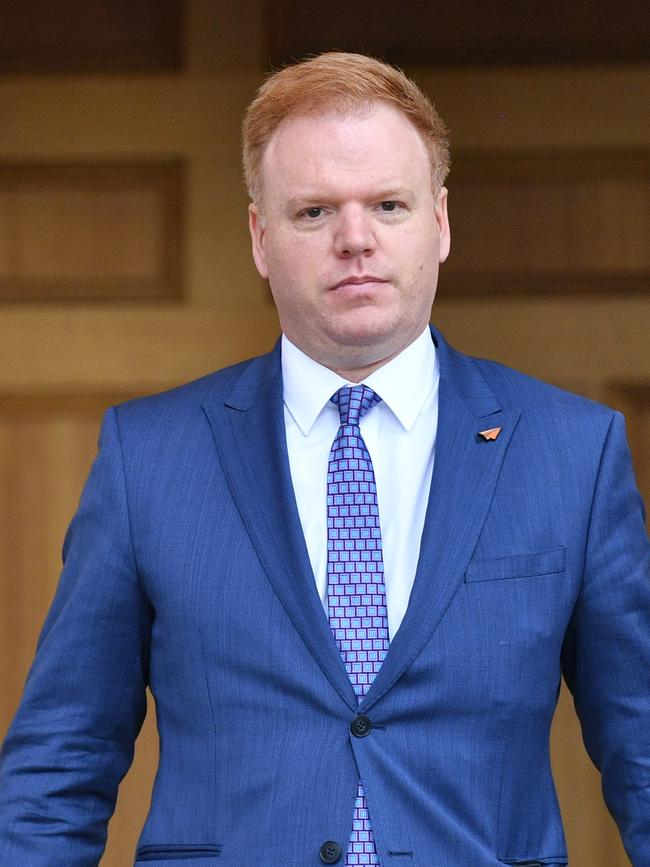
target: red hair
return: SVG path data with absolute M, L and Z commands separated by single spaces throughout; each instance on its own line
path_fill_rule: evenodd
M 328 52 L 284 68 L 270 75 L 258 91 L 246 113 L 242 128 L 244 173 L 249 195 L 260 208 L 262 204 L 263 190 L 261 166 L 266 146 L 281 123 L 290 116 L 318 114 L 331 111 L 345 113 L 366 109 L 371 103 L 382 102 L 394 107 L 407 117 L 421 136 L 430 158 L 433 190 L 436 195 L 442 186 L 449 170 L 450 159 L 446 126 L 425 94 L 401 70 L 371 57 L 352 53 Z

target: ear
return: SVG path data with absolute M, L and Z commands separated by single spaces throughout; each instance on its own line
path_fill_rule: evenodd
M 251 203 L 248 208 L 249 218 L 249 228 L 251 236 L 253 258 L 258 271 L 263 279 L 268 279 L 268 271 L 265 247 L 265 237 L 266 231 L 257 205 Z
M 441 263 L 446 260 L 450 251 L 451 240 L 447 204 L 448 190 L 444 187 L 442 187 L 437 197 L 435 204 L 435 212 L 439 235 L 439 260 Z

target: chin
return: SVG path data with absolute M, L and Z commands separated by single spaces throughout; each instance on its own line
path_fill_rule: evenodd
M 352 371 L 379 366 L 399 352 L 404 346 L 396 344 L 394 333 L 367 332 L 348 333 L 341 335 L 329 351 L 326 365 L 332 369 Z
M 335 323 L 336 327 L 331 330 L 331 335 L 338 344 L 351 347 L 358 346 L 373 346 L 393 339 L 400 324 L 393 319 L 377 311 L 373 314 L 366 310 L 360 315 L 347 317 L 347 321 Z

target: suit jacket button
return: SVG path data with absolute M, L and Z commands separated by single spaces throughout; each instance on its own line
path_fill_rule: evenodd
M 340 860 L 342 849 L 340 844 L 334 841 L 327 841 L 320 847 L 320 857 L 321 861 L 327 864 L 333 864 Z
M 367 716 L 359 715 L 351 722 L 350 729 L 353 735 L 358 738 L 366 737 L 372 731 L 372 725 L 371 721 Z

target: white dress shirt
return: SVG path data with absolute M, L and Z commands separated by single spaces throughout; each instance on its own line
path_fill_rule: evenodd
M 396 357 L 362 381 L 383 399 L 361 419 L 360 428 L 374 466 L 383 549 L 389 632 L 392 641 L 401 623 L 407 607 L 415 575 L 432 474 L 437 426 L 439 373 L 436 349 L 428 328 Z M 309 357 L 283 336 L 282 341 L 282 363 L 284 398 L 284 414 L 291 476 L 304 536 L 319 595 L 327 611 L 327 470 L 330 450 L 339 426 L 339 410 L 329 399 L 343 385 L 354 385 Z

